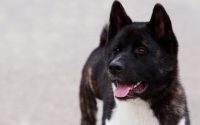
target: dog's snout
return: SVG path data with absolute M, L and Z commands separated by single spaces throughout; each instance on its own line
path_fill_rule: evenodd
M 124 69 L 123 65 L 121 64 L 123 63 L 117 62 L 111 62 L 109 65 L 109 72 L 113 74 L 117 74 L 122 72 Z

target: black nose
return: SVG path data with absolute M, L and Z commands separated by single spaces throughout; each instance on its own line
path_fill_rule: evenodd
M 122 72 L 124 68 L 122 64 L 119 62 L 111 62 L 109 65 L 109 72 L 113 74 L 117 74 Z

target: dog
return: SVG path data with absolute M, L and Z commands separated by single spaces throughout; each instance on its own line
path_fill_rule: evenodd
M 188 111 L 186 98 L 184 90 L 179 80 L 178 69 L 178 61 L 177 57 L 178 53 L 178 43 L 175 35 L 173 31 L 171 22 L 169 17 L 163 6 L 159 3 L 154 6 L 152 15 L 149 22 L 132 22 L 131 18 L 126 13 L 122 5 L 119 1 L 114 1 L 111 10 L 109 24 L 104 27 L 100 39 L 100 44 L 90 55 L 83 69 L 80 87 L 80 98 L 81 120 L 81 125 L 96 125 L 97 120 L 96 116 L 98 109 L 97 104 L 97 100 L 102 100 L 103 104 L 101 125 L 190 125 L 189 115 Z

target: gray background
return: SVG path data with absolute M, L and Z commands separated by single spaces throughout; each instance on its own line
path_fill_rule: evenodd
M 78 103 L 78 92 L 81 70 L 84 63 L 89 53 L 99 44 L 99 35 L 104 24 L 108 21 L 108 17 L 112 0 L 23 0 L 0 0 L 0 125 L 78 125 L 80 120 L 80 115 Z M 199 36 L 200 30 L 200 2 L 197 0 L 170 0 L 166 1 L 134 0 L 123 0 L 122 2 L 127 12 L 132 18 L 133 21 L 146 21 L 150 19 L 153 7 L 156 2 L 162 3 L 165 7 L 172 20 L 174 30 L 179 41 L 180 47 L 179 55 L 180 73 L 180 78 L 185 87 L 188 98 L 189 108 L 191 112 L 191 117 L 193 125 L 198 125 L 200 122 L 200 98 L 200 73 L 200 60 L 199 56 L 200 52 L 200 40 Z

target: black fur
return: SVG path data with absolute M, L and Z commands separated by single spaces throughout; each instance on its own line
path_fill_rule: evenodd
M 80 91 L 80 104 L 82 116 L 81 125 L 95 125 L 96 121 L 96 113 L 97 109 L 96 104 L 96 98 L 102 99 L 104 104 L 102 121 L 104 125 L 106 119 L 110 119 L 112 116 L 112 110 L 115 106 L 114 98 L 111 85 L 112 82 L 119 81 L 122 83 L 136 83 L 142 80 L 148 82 L 148 88 L 144 93 L 136 95 L 137 97 L 142 99 L 149 103 L 155 115 L 158 119 L 161 125 L 177 125 L 180 119 L 185 116 L 187 123 L 186 125 L 190 125 L 189 117 L 185 94 L 178 78 L 178 62 L 177 58 L 178 50 L 178 43 L 172 29 L 172 25 L 169 17 L 162 5 L 158 4 L 155 5 L 152 16 L 149 22 L 133 22 L 127 15 L 121 4 L 117 1 L 115 1 L 112 6 L 109 25 L 104 27 L 102 32 L 100 46 L 94 50 L 87 61 L 83 70 Z M 117 67 L 111 67 L 114 59 Z

